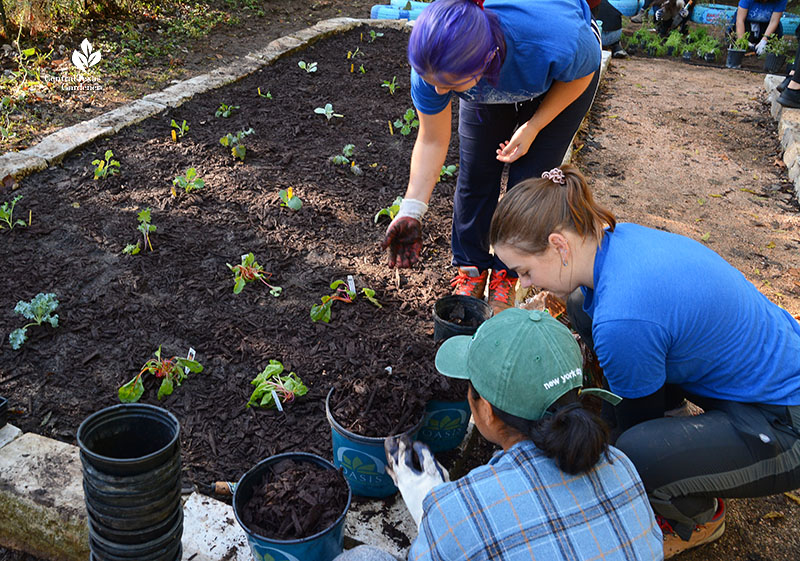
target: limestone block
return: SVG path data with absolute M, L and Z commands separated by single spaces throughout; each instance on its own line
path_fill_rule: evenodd
M 784 107 L 777 102 L 777 98 L 774 98 L 771 102 L 770 112 L 773 118 L 777 120 L 781 119 L 782 117 Z
M 304 46 L 304 42 L 294 37 L 287 35 L 274 40 L 267 45 L 267 50 L 271 47 L 278 50 L 280 56 L 292 53 Z
M 85 561 L 89 558 L 88 529 L 87 518 L 83 497 L 81 464 L 77 447 L 33 434 L 28 432 L 0 449 L 0 545 L 28 552 L 36 556 L 54 560 Z
M 126 127 L 140 122 L 165 110 L 165 105 L 141 100 L 137 100 L 105 113 L 89 121 L 99 127 L 110 127 L 115 133 Z
M 790 181 L 795 182 L 800 178 L 800 160 L 795 159 L 791 166 L 788 166 L 788 174 Z
M 774 92 L 777 85 L 783 81 L 784 77 L 779 75 L 767 74 L 764 79 L 764 84 L 765 90 L 769 93 Z
M 237 60 L 226 66 L 220 67 L 208 73 L 205 82 L 207 90 L 215 89 L 239 80 L 264 66 L 263 62 L 245 57 L 241 59 Z
M 5 424 L 0 430 L 0 448 L 11 442 L 17 438 L 22 434 L 22 431 L 18 428 L 10 424 Z
M 394 497 L 378 501 L 353 502 L 345 518 L 344 535 L 360 542 L 374 546 L 401 559 L 406 559 L 409 547 L 401 548 L 392 537 L 383 529 L 389 527 L 393 529 L 392 533 L 398 532 L 408 537 L 411 542 L 417 537 L 417 527 L 406 506 L 401 496 L 398 492 Z M 369 514 L 376 512 L 376 504 L 380 504 L 381 516 L 376 516 Z
M 85 121 L 69 127 L 61 129 L 43 139 L 37 144 L 28 149 L 27 152 L 46 160 L 49 165 L 57 164 L 68 154 L 96 140 L 101 137 L 113 134 L 114 130 L 112 126 L 102 126 L 92 121 Z
M 216 561 L 222 559 L 233 561 L 252 561 L 253 557 L 243 530 L 236 520 L 231 506 L 204 495 L 192 493 L 184 504 L 183 549 L 183 561 Z
M 263 65 L 267 65 L 272 63 L 276 60 L 283 54 L 283 50 L 276 46 L 270 46 L 248 53 L 245 58 L 251 60 L 261 63 Z
M 180 82 L 159 92 L 145 96 L 141 99 L 144 101 L 155 103 L 170 107 L 178 107 L 190 99 L 195 95 L 207 91 L 209 78 L 207 73 Z
M 15 178 L 21 178 L 29 174 L 46 169 L 47 165 L 47 161 L 43 158 L 30 152 L 30 150 L 16 152 L 8 152 L 0 156 L 0 179 L 4 178 L 9 175 Z
M 370 26 L 380 28 L 386 28 L 402 30 L 410 30 L 410 28 L 414 22 L 403 19 L 372 19 L 368 21 Z

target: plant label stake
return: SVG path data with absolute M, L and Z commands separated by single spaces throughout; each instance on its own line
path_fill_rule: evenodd
M 188 351 L 187 358 L 189 360 L 194 360 L 194 359 L 196 355 L 196 351 L 191 346 Z M 189 372 L 189 368 L 188 367 L 184 367 L 184 371 L 188 376 Z
M 356 290 L 354 279 L 352 275 L 348 275 L 347 277 L 347 281 L 348 287 L 351 292 L 355 292 Z
M 284 412 L 281 402 L 274 388 L 271 392 L 273 398 L 277 408 L 280 412 Z

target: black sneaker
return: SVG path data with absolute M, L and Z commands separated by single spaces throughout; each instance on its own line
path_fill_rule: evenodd
M 630 55 L 622 48 L 619 42 L 618 42 L 611 46 L 612 54 L 612 58 L 626 58 Z
M 787 87 L 780 95 L 777 100 L 779 104 L 785 107 L 792 108 L 800 108 L 800 90 L 790 89 Z
M 645 9 L 641 9 L 638 13 L 631 17 L 630 20 L 633 23 L 642 23 L 645 18 L 647 17 L 646 15 L 646 11 Z
M 793 75 L 787 75 L 781 83 L 777 86 L 776 85 L 776 89 L 779 93 L 784 91 L 788 86 L 793 77 Z

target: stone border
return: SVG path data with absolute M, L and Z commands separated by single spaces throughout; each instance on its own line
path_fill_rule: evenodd
M 776 101 L 780 94 L 775 89 L 785 77 L 777 75 L 767 75 L 764 80 L 764 86 L 768 96 L 768 100 L 771 104 L 770 111 L 772 116 L 778 123 L 778 132 L 783 150 L 783 161 L 786 165 L 789 178 L 794 185 L 796 201 L 800 202 L 800 110 L 791 108 L 785 108 Z

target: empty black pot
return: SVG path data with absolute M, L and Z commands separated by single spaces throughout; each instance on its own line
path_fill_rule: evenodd
M 786 61 L 786 55 L 777 55 L 773 53 L 767 53 L 764 62 L 764 68 L 765 72 L 772 74 L 779 74 L 783 68 Z
M 492 317 L 492 310 L 488 303 L 472 296 L 452 295 L 439 300 L 435 303 L 433 312 L 434 326 L 434 338 L 436 342 L 443 341 L 455 335 L 473 335 L 480 324 Z M 463 311 L 463 318 L 457 319 L 453 317 L 453 311 Z
M 736 69 L 740 68 L 745 54 L 745 50 L 732 49 L 728 49 L 727 52 L 726 63 L 726 67 L 729 68 Z

